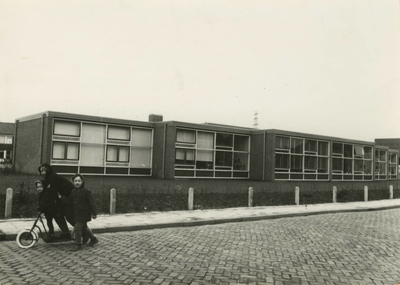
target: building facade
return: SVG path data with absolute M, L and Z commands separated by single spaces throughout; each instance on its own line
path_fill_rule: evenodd
M 58 173 L 67 175 L 77 173 L 94 176 L 147 177 L 172 180 L 189 179 L 201 179 L 269 181 L 370 181 L 385 181 L 398 179 L 399 150 L 377 143 L 277 130 L 261 130 L 214 124 L 196 124 L 172 121 L 164 122 L 161 116 L 150 115 L 148 122 L 133 121 L 55 112 L 47 112 L 18 119 L 15 125 L 15 171 L 25 173 L 37 173 L 37 165 L 48 161 Z
M 14 139 L 15 124 L 13 123 L 0 123 L 0 168 L 11 167 L 13 162 L 12 159 L 13 155 Z

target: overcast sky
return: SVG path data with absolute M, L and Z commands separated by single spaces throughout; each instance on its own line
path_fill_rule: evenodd
M 13 122 L 18 118 L 48 110 L 133 120 L 147 121 L 150 113 L 163 115 L 165 120 L 201 123 L 208 122 L 250 127 L 254 125 L 254 113 L 258 111 L 258 129 L 278 129 L 370 141 L 375 138 L 394 137 L 400 138 L 400 63 L 399 0 L 261 0 L 198 1 L 176 0 L 163 1 L 109 0 L 58 1 L 50 0 L 0 0 L 0 122 Z

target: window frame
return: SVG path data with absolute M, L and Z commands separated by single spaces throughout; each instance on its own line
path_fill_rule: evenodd
M 183 127 L 177 127 L 176 132 L 183 131 L 194 132 L 194 140 L 188 141 L 178 140 L 177 134 L 175 140 L 175 158 L 174 162 L 175 178 L 218 178 L 216 179 L 233 178 L 248 179 L 250 175 L 250 145 L 251 136 L 246 134 L 241 134 L 235 133 L 214 131 L 199 129 L 191 129 Z M 188 164 L 184 161 L 178 160 L 178 151 L 186 150 L 185 155 L 187 156 L 187 151 L 191 152 L 194 151 L 194 164 Z M 217 157 L 224 158 L 222 165 L 218 162 Z M 209 157 L 205 160 L 199 160 L 203 157 Z M 224 164 L 230 160 L 229 166 Z M 217 136 L 219 139 L 217 143 Z
M 52 152 L 51 154 L 52 160 L 73 161 L 79 161 L 80 159 L 80 143 L 76 142 L 60 141 L 53 141 L 52 144 Z M 54 149 L 55 143 L 64 145 L 64 151 L 63 158 L 54 158 Z M 76 145 L 78 148 L 77 154 L 77 158 L 72 159 L 68 159 L 68 151 L 69 145 Z
M 131 149 L 129 146 L 125 145 L 119 145 L 107 144 L 106 147 L 106 162 L 123 163 L 130 163 L 130 155 Z M 117 151 L 116 160 L 109 160 L 108 155 L 108 149 L 111 147 L 115 147 Z M 128 151 L 127 161 L 121 161 L 120 158 L 120 149 L 122 148 L 126 148 Z

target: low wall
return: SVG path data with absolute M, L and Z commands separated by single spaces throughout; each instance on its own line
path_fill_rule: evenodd
M 102 177 L 86 176 L 86 185 L 92 192 L 100 213 L 110 213 L 110 188 L 116 188 L 116 213 L 124 213 L 152 211 L 188 210 L 188 191 L 190 187 L 194 188 L 194 209 L 211 209 L 235 207 L 246 207 L 248 203 L 248 188 L 253 186 L 253 206 L 295 205 L 295 186 L 300 187 L 300 204 L 332 203 L 333 186 L 337 186 L 337 202 L 364 201 L 364 186 L 368 186 L 368 200 L 374 200 L 389 199 L 389 186 L 393 184 L 393 198 L 400 198 L 400 181 L 360 182 L 283 182 L 266 182 L 243 180 L 202 180 L 198 179 L 176 180 L 169 180 L 129 177 Z M 4 219 L 6 188 L 13 188 L 12 218 L 33 217 L 37 212 L 38 195 L 33 184 L 35 180 L 42 178 L 38 175 L 27 175 L 8 173 L 0 180 L 0 219 Z

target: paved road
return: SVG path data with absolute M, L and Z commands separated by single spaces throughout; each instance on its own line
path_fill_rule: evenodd
M 45 244 L 42 240 L 30 249 L 19 249 L 14 241 L 0 242 L 0 284 L 183 284 L 273 284 L 277 285 L 294 284 L 397 284 L 400 280 L 400 209 L 369 212 L 341 213 L 250 222 L 235 223 L 207 226 L 161 229 L 142 231 L 99 234 L 100 243 L 94 247 L 75 253 L 69 251 L 71 243 Z

